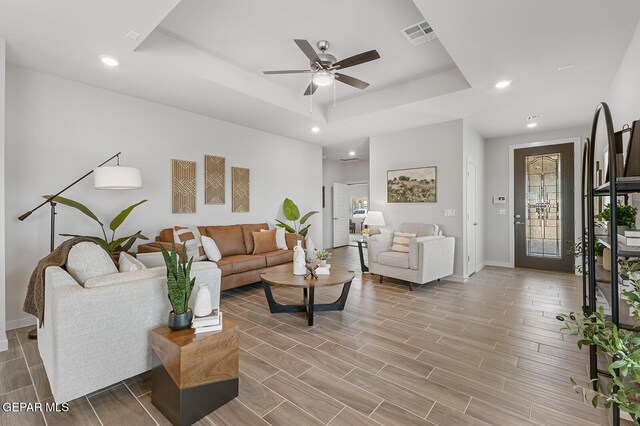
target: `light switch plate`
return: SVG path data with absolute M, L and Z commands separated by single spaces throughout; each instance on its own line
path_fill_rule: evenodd
M 501 208 L 500 210 L 499 208 L 498 215 L 507 215 L 507 210 L 505 208 Z
M 455 209 L 444 209 L 443 211 L 443 215 L 446 217 L 451 217 L 455 216 Z

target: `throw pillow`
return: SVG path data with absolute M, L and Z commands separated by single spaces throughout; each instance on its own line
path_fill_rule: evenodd
M 278 250 L 278 246 L 276 242 L 276 231 L 277 230 L 273 229 L 265 232 L 252 232 L 254 243 L 254 248 L 253 255 L 257 254 L 271 252 Z
M 120 252 L 118 262 L 118 266 L 119 272 L 126 272 L 146 269 L 146 266 L 141 262 L 132 256 L 125 252 Z
M 276 227 L 276 238 L 277 248 L 280 250 L 286 250 L 288 249 L 285 236 L 285 232 L 286 232 L 284 228 Z M 261 232 L 269 232 L 270 230 L 263 229 Z
M 410 252 L 409 251 L 409 242 L 411 238 L 415 238 L 417 234 L 413 233 L 394 232 L 394 235 L 391 248 L 391 251 L 406 253 Z
M 175 243 L 185 244 L 188 259 L 193 259 L 193 261 L 201 261 L 207 259 L 201 240 L 201 235 L 196 226 L 182 227 L 176 226 L 174 229 L 174 239 Z
M 69 252 L 66 265 L 67 272 L 82 286 L 91 278 L 103 275 L 118 273 L 118 270 L 109 254 L 100 246 L 92 242 L 82 242 L 75 245 Z
M 205 253 L 208 260 L 216 262 L 220 260 L 222 257 L 221 253 L 214 240 L 210 237 L 206 236 L 201 237 L 202 244 L 204 248 Z

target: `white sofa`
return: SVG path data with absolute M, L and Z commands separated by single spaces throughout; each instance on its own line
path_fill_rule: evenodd
M 369 271 L 374 274 L 380 275 L 381 279 L 385 276 L 407 281 L 411 290 L 413 283 L 422 284 L 442 278 L 453 274 L 455 242 L 455 238 L 443 236 L 439 226 L 434 224 L 403 223 L 398 232 L 414 233 L 418 236 L 409 240 L 409 253 L 391 251 L 393 232 L 385 229 L 382 233 L 370 236 L 368 242 Z
M 148 269 L 95 277 L 91 287 L 82 287 L 61 267 L 48 267 L 45 272 L 45 301 L 44 324 L 38 331 L 38 346 L 56 403 L 63 403 L 144 372 L 151 369 L 151 349 L 149 343 L 149 331 L 166 323 L 171 309 L 167 296 L 166 277 L 166 268 L 162 266 Z M 193 264 L 191 276 L 196 278 L 196 285 L 204 280 L 211 290 L 213 306 L 219 306 L 221 273 L 214 262 L 199 262 Z M 191 307 L 198 288 L 194 288 L 190 305 Z M 144 255 L 139 259 L 145 263 Z

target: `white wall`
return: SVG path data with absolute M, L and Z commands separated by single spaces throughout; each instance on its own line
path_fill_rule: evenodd
M 5 331 L 6 327 L 5 290 L 5 211 L 4 207 L 5 203 L 5 126 L 5 75 L 6 53 L 6 45 L 5 40 L 0 39 L 0 351 L 8 350 L 8 343 Z
M 145 188 L 137 191 L 95 191 L 91 177 L 67 192 L 66 196 L 84 202 L 105 220 L 109 220 L 123 208 L 146 197 L 149 201 L 134 211 L 120 232 L 134 232 L 141 228 L 151 239 L 164 227 L 194 224 L 199 225 L 268 222 L 281 215 L 281 204 L 285 197 L 293 198 L 302 211 L 321 210 L 322 154 L 320 147 L 77 83 L 38 72 L 9 66 L 7 70 L 6 207 L 7 266 L 7 318 L 9 327 L 20 326 L 33 318 L 21 312 L 29 275 L 39 259 L 49 252 L 49 212 L 46 206 L 21 223 L 16 217 L 38 204 L 41 195 L 58 190 L 118 151 L 123 151 L 121 163 L 141 168 Z M 171 214 L 171 158 L 197 161 L 197 214 L 177 215 Z M 203 205 L 203 157 L 206 153 L 226 157 L 227 197 L 226 206 Z M 251 171 L 251 204 L 249 213 L 231 213 L 230 166 L 248 167 Z M 57 232 L 80 233 L 96 232 L 96 224 L 75 210 L 59 206 L 57 221 Z M 312 218 L 311 236 L 319 243 L 322 239 L 322 221 L 319 214 Z
M 510 146 L 534 142 L 540 142 L 565 139 L 577 137 L 582 138 L 587 136 L 590 130 L 589 126 L 578 127 L 542 132 L 530 133 L 486 140 L 485 147 L 485 185 L 484 210 L 486 227 L 485 232 L 485 264 L 490 265 L 509 267 L 511 265 L 510 258 L 510 248 L 512 244 L 509 234 L 510 225 L 513 220 L 508 213 L 508 204 L 492 204 L 492 197 L 498 195 L 509 196 L 509 156 Z M 507 209 L 507 215 L 498 215 L 500 208 Z M 579 205 L 575 206 L 576 217 L 580 217 Z M 579 190 L 579 183 L 575 189 Z
M 398 228 L 403 222 L 434 223 L 441 225 L 445 234 L 456 238 L 456 247 L 454 275 L 461 279 L 463 275 L 463 169 L 463 123 L 461 119 L 374 137 L 370 137 L 370 209 L 383 211 L 386 223 L 392 228 Z M 387 170 L 421 167 L 425 166 L 437 166 L 437 203 L 387 203 Z M 452 217 L 443 217 L 443 209 L 455 209 L 456 215 Z
M 463 203 L 463 230 L 464 240 L 467 241 L 467 231 L 466 220 L 468 207 L 466 198 L 467 190 L 467 181 L 466 179 L 468 162 L 470 161 L 474 163 L 476 167 L 476 207 L 475 205 L 477 226 L 475 226 L 476 230 L 476 271 L 479 271 L 484 266 L 485 258 L 484 241 L 485 243 L 485 223 L 484 212 L 485 190 L 484 164 L 485 160 L 485 142 L 475 129 L 466 123 L 463 126 L 463 192 L 464 196 Z M 467 277 L 475 271 L 467 271 L 467 262 L 464 262 L 464 276 Z M 463 260 L 467 258 L 467 243 L 463 248 Z

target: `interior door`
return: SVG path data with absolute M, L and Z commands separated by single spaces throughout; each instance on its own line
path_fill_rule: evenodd
M 333 186 L 333 247 L 339 247 L 349 245 L 349 216 L 348 184 L 334 183 Z
M 566 253 L 574 245 L 574 144 L 560 144 L 514 150 L 514 190 L 515 266 L 536 269 L 572 272 L 575 262 L 574 257 Z
M 466 198 L 467 204 L 467 215 L 466 219 L 467 239 L 467 274 L 470 275 L 476 272 L 477 268 L 477 242 L 477 226 L 478 226 L 476 213 L 477 209 L 476 190 L 477 192 L 476 181 L 476 164 L 471 161 L 467 161 L 467 194 Z

